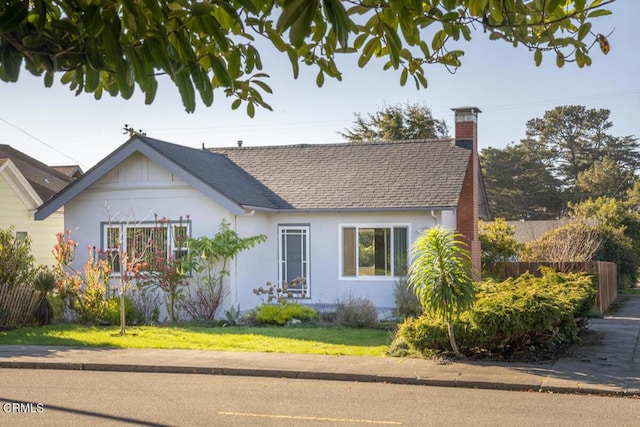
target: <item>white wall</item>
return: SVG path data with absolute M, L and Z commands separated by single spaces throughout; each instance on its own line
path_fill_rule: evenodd
M 312 304 L 335 304 L 338 300 L 349 296 L 369 298 L 377 307 L 391 308 L 395 305 L 393 294 L 396 278 L 340 278 L 340 226 L 346 224 L 372 224 L 381 225 L 408 224 L 410 241 L 415 240 L 420 230 L 427 229 L 436 224 L 436 219 L 427 211 L 406 212 L 310 213 L 286 213 L 274 214 L 258 213 L 249 217 L 238 217 L 237 221 L 239 234 L 245 236 L 263 233 L 268 235 L 267 242 L 249 251 L 242 253 L 238 258 L 237 302 L 243 309 L 255 306 L 261 300 L 251 291 L 269 281 L 274 284 L 278 282 L 278 225 L 308 225 L 310 229 L 310 263 L 309 296 L 304 302 Z M 450 221 L 452 213 L 445 211 L 436 213 L 438 223 L 442 223 L 444 216 L 445 226 Z

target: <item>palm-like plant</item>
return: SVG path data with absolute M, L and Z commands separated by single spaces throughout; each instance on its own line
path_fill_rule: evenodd
M 463 311 L 471 307 L 475 300 L 475 289 L 470 255 L 463 242 L 458 239 L 460 235 L 456 234 L 442 226 L 436 226 L 422 234 L 412 245 L 411 252 L 413 261 L 409 270 L 408 283 L 414 290 L 426 313 L 440 317 L 447 323 L 449 337 L 452 349 L 458 358 L 463 358 L 456 344 L 453 326 L 453 320 Z

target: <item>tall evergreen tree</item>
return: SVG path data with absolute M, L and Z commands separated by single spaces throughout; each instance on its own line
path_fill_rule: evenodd
M 448 137 L 448 129 L 444 120 L 435 119 L 429 107 L 418 103 L 412 104 L 408 103 L 404 105 L 386 106 L 380 110 L 363 117 L 360 113 L 356 113 L 356 119 L 352 127 L 340 133 L 348 142 L 365 142 L 411 140 Z

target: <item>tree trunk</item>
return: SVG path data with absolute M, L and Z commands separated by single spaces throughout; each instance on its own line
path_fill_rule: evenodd
M 170 322 L 173 323 L 175 322 L 174 303 L 175 299 L 173 293 L 170 292 L 168 297 L 169 299 L 169 312 Z
M 125 335 L 126 331 L 126 310 L 125 303 L 124 292 L 121 291 L 119 296 L 120 306 L 120 335 Z
M 454 353 L 459 359 L 465 359 L 465 357 L 459 350 L 456 343 L 455 339 L 453 323 L 451 322 L 447 322 L 448 332 L 449 337 L 451 346 Z

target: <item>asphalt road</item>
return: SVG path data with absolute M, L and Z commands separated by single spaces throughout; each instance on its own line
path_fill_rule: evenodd
M 265 426 L 428 426 L 432 425 L 515 426 L 545 425 L 552 426 L 640 426 L 640 400 L 629 398 L 429 387 L 423 386 L 201 375 L 125 373 L 51 370 L 0 369 L 0 426 L 57 425 L 73 426 L 96 425 Z

